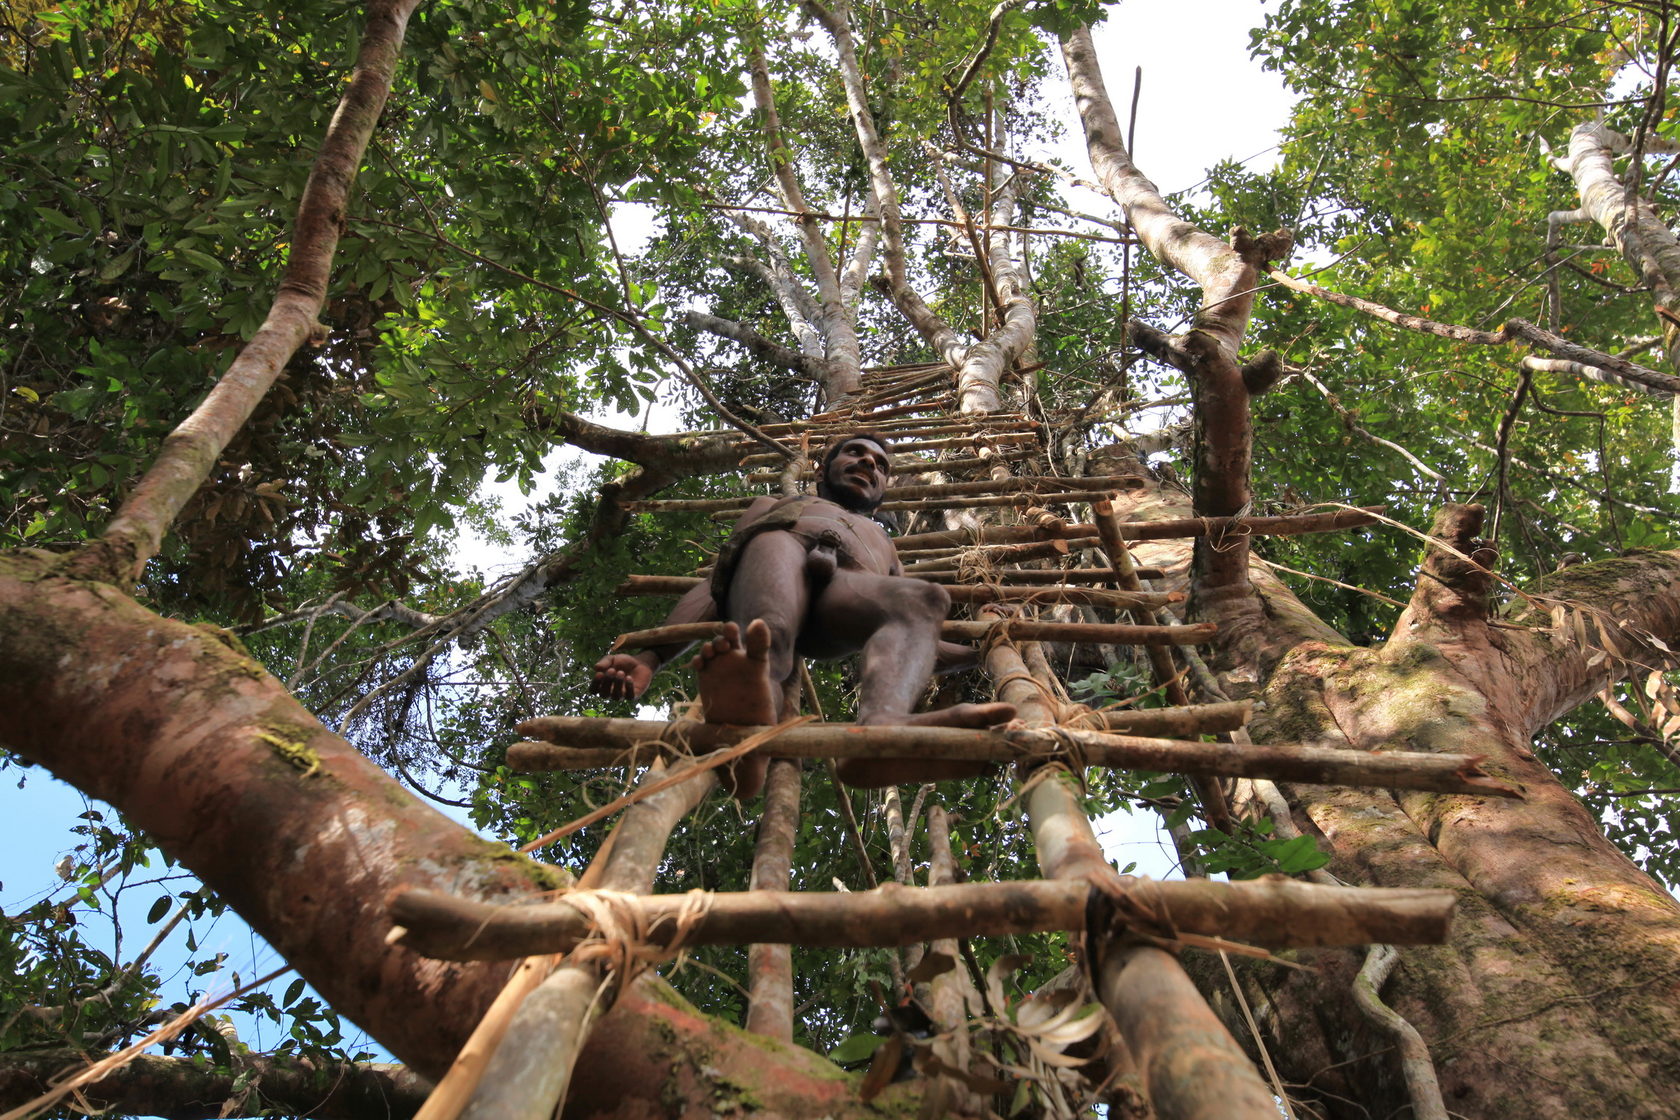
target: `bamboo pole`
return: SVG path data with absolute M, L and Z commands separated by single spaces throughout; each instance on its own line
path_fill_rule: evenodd
M 955 642 L 984 640 L 1000 628 L 1023 640 L 1041 640 L 1111 644 L 1195 644 L 1209 641 L 1217 631 L 1214 623 L 1147 627 L 1124 624 L 1061 623 L 1024 619 L 1011 619 L 996 621 L 974 621 L 948 620 L 941 625 L 941 639 Z M 610 652 L 685 644 L 712 638 L 721 633 L 724 624 L 719 621 L 675 624 L 621 634 L 613 644 Z
M 1117 592 L 1083 587 L 1050 585 L 1009 588 L 992 585 L 957 584 L 946 589 L 954 603 L 987 603 L 1000 601 L 1061 602 L 1103 606 L 1119 609 L 1135 606 L 1163 606 L 1184 600 L 1182 592 Z M 682 595 L 703 581 L 698 577 L 680 577 L 631 575 L 616 589 L 620 595 Z
M 779 757 L 770 762 L 765 783 L 764 804 L 750 880 L 751 891 L 786 893 L 790 886 L 795 837 L 798 831 L 801 771 L 799 762 Z M 744 1026 L 749 1032 L 791 1044 L 793 1037 L 793 985 L 791 949 L 785 944 L 754 943 L 748 949 L 749 1004 Z
M 1395 751 L 1369 752 L 1345 747 L 1317 745 L 1239 744 L 1153 738 L 1049 726 L 990 729 L 863 725 L 833 723 L 790 728 L 776 737 L 772 751 L 779 758 L 902 758 L 908 756 L 949 761 L 1058 762 L 1194 774 L 1267 778 L 1271 780 L 1510 797 L 1520 796 L 1514 789 L 1482 773 L 1477 756 Z M 630 759 L 700 753 L 731 746 L 764 729 L 711 724 L 548 716 L 520 723 L 519 732 L 545 740 L 516 743 L 508 748 L 508 766 L 523 772 L 620 766 Z M 1035 697 L 1000 696 L 1030 714 L 1044 701 Z
M 594 1018 L 603 1011 L 602 998 L 607 978 L 600 964 L 565 961 L 523 1001 L 462 1115 L 463 1120 L 548 1120 L 564 1100 L 576 1061 Z M 648 892 L 671 830 L 716 785 L 716 776 L 708 770 L 632 804 L 622 815 L 601 879 L 601 888 L 621 892 Z M 657 764 L 643 778 L 644 785 L 665 779 L 670 773 Z
M 693 892 L 612 898 L 612 904 L 636 915 L 651 947 L 669 949 L 685 912 L 694 922 L 681 933 L 685 945 L 791 944 L 841 948 L 900 946 L 944 938 L 1014 935 L 1085 928 L 1091 883 L 1075 876 L 1048 879 L 936 885 L 922 888 L 889 882 L 871 890 L 847 892 Z M 1103 892 L 1118 898 L 1140 932 L 1169 939 L 1177 934 L 1222 938 L 1275 950 L 1370 944 L 1438 944 L 1446 939 L 1456 895 L 1443 889 L 1321 886 L 1282 878 L 1229 882 L 1205 880 L 1160 881 L 1113 874 Z M 595 931 L 588 891 L 574 891 L 547 902 L 500 906 L 414 888 L 394 895 L 390 911 L 403 930 L 401 944 L 426 956 L 450 960 L 495 960 L 568 951 Z
M 1342 509 L 1327 513 L 1260 517 L 1189 518 L 1119 523 L 1120 537 L 1125 540 L 1147 540 L 1234 535 L 1296 535 L 1343 530 L 1376 523 L 1378 507 L 1355 510 Z M 1015 543 L 1048 539 L 1100 538 L 1097 526 L 1089 524 L 1068 524 L 1057 527 L 1033 526 L 991 526 L 976 530 L 947 530 L 903 536 L 895 542 L 900 551 L 924 548 L 1000 543 Z

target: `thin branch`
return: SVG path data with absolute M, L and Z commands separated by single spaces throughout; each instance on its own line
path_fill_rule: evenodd
M 1485 331 L 1459 325 L 1443 323 L 1389 308 L 1370 300 L 1333 291 L 1298 279 L 1280 270 L 1269 272 L 1270 278 L 1286 288 L 1355 310 L 1403 328 L 1452 340 L 1480 345 L 1502 345 L 1524 343 L 1545 349 L 1570 362 L 1592 367 L 1592 372 L 1559 367 L 1561 371 L 1580 372 L 1586 376 L 1632 384 L 1644 391 L 1671 395 L 1680 394 L 1680 377 L 1643 367 L 1621 357 L 1572 343 L 1553 333 L 1521 319 L 1510 319 L 1497 331 Z
M 332 264 L 356 172 L 388 96 L 408 20 L 419 0 L 373 0 L 369 6 L 355 67 L 314 161 L 296 213 L 285 270 L 265 321 L 195 411 L 166 437 L 157 459 L 137 483 L 102 536 L 71 561 L 75 573 L 131 583 L 158 550 L 165 532 L 211 473 L 219 456 L 247 421 L 287 363 L 306 340 L 324 341 L 326 332 L 317 317 L 326 300 Z
M 632 313 L 590 299 L 572 289 L 540 280 L 457 244 L 445 237 L 440 237 L 404 224 L 364 217 L 363 222 L 397 229 L 430 239 L 450 250 L 535 287 L 562 295 L 586 307 L 600 317 L 623 323 L 646 344 L 656 350 L 677 368 L 724 421 L 787 459 L 795 458 L 797 453 L 733 414 L 717 397 L 707 380 L 665 341 L 650 330 Z

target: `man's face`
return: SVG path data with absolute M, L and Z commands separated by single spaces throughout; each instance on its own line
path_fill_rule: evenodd
M 872 440 L 852 439 L 843 444 L 830 462 L 824 476 L 829 498 L 847 509 L 860 512 L 872 512 L 883 500 L 890 477 L 890 462 L 884 450 Z

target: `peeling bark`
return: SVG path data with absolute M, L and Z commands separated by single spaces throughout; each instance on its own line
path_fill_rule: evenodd
M 1630 140 L 1596 119 L 1579 124 L 1572 130 L 1567 156 L 1555 162 L 1571 176 L 1582 203 L 1582 210 L 1602 227 L 1618 251 L 1652 293 L 1654 308 L 1661 324 L 1665 351 L 1674 359 L 1680 339 L 1680 241 L 1647 198 L 1633 195 L 1613 167 L 1614 154 L 1628 150 Z

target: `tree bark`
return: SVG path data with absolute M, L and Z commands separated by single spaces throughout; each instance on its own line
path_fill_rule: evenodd
M 1437 886 L 1460 893 L 1460 916 L 1447 947 L 1407 951 L 1383 999 L 1416 1026 L 1432 1049 L 1448 1110 L 1481 1117 L 1666 1116 L 1680 1079 L 1680 907 L 1608 842 L 1586 810 L 1535 757 L 1528 744 L 1534 732 L 1628 669 L 1617 654 L 1596 660 L 1595 646 L 1614 645 L 1637 660 L 1629 635 L 1645 631 L 1667 639 L 1680 630 L 1680 554 L 1649 553 L 1577 567 L 1541 582 L 1535 602 L 1496 627 L 1476 607 L 1477 592 L 1439 551 L 1394 639 L 1379 651 L 1303 643 L 1280 661 L 1264 692 L 1268 707 L 1250 727 L 1258 741 L 1334 727 L 1362 747 L 1407 744 L 1410 748 L 1446 752 L 1476 742 L 1492 773 L 1521 787 L 1525 797 L 1513 802 L 1282 786 L 1292 807 L 1322 838 L 1334 858 L 1328 869 L 1342 881 L 1389 886 Z M 1249 966 L 1257 984 L 1280 1010 L 1284 1033 L 1272 1041 L 1285 1079 L 1321 1089 L 1331 1116 L 1347 1115 L 1333 1102 L 1355 1079 L 1364 1108 L 1399 1108 L 1407 1102 L 1403 1082 L 1384 1056 L 1392 1044 L 1356 1015 L 1349 992 L 1361 962 L 1333 952 L 1316 957 L 1312 974 L 1285 976 Z M 1581 643 L 1571 617 L 1553 628 L 1549 605 L 1617 623 L 1605 629 L 1586 622 Z M 1444 526 L 1465 544 L 1469 526 Z
M 403 1066 L 367 1063 L 320 1063 L 307 1058 L 235 1053 L 225 1067 L 196 1057 L 138 1056 L 109 1075 L 78 1090 L 78 1099 L 115 1114 L 154 1116 L 172 1120 L 214 1120 L 218 1118 L 273 1115 L 275 1110 L 318 1120 L 401 1120 L 414 1114 L 430 1090 L 430 1084 Z M 17 1108 L 48 1090 L 59 1077 L 73 1074 L 105 1055 L 86 1055 L 72 1051 L 15 1051 L 0 1057 L 0 1111 Z
M 89 794 L 115 805 L 228 902 L 338 1009 L 422 1075 L 440 1076 L 507 978 L 507 964 L 444 964 L 385 943 L 393 924 L 385 901 L 393 891 L 422 886 L 485 902 L 531 899 L 566 885 L 559 873 L 463 829 L 418 801 L 350 745 L 327 731 L 272 678 L 215 632 L 159 618 L 113 587 L 58 577 L 46 553 L 0 553 L 0 741 Z M 796 1049 L 742 1044 L 737 1036 L 697 1015 L 661 982 L 644 978 L 595 1026 L 581 1061 L 607 1073 L 575 1088 L 568 1116 L 671 1115 L 667 1085 L 708 1085 L 703 1065 L 753 1089 L 769 1108 L 800 1116 L 811 1101 L 835 1117 L 863 1115 L 850 1083 L 821 1058 Z

